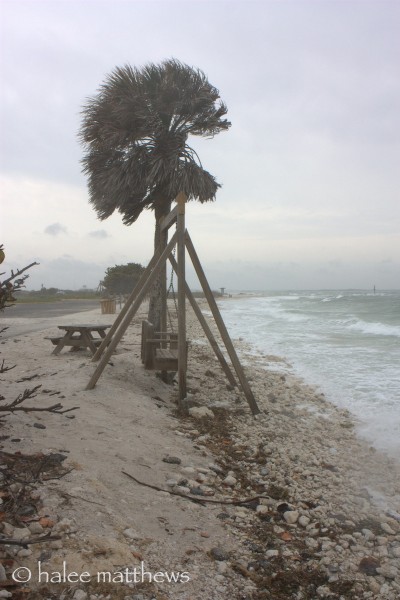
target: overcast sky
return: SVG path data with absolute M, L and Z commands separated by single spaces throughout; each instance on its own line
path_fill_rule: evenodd
M 400 2 L 396 0 L 235 1 L 67 0 L 1 0 L 1 235 L 7 253 L 2 272 L 37 260 L 41 265 L 32 269 L 27 288 L 62 288 L 97 287 L 107 267 L 134 261 L 147 264 L 153 253 L 154 214 L 147 212 L 132 227 L 123 226 L 119 214 L 100 222 L 88 201 L 85 177 L 81 174 L 82 149 L 77 141 L 81 108 L 115 66 L 140 65 L 173 57 L 203 70 L 227 104 L 232 127 L 211 140 L 191 140 L 206 167 L 222 185 L 214 204 L 188 204 L 187 225 L 212 286 L 233 289 L 280 289 L 400 287 L 400 78 Z M 189 268 L 189 284 L 198 288 Z

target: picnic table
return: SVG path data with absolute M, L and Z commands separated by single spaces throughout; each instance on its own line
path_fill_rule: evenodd
M 58 329 L 65 331 L 64 336 L 45 338 L 50 340 L 56 346 L 51 354 L 57 355 L 66 346 L 71 347 L 71 350 L 82 348 L 89 348 L 94 355 L 98 347 L 106 336 L 105 330 L 111 327 L 111 325 L 101 325 L 86 324 L 82 325 L 64 325 L 58 326 Z M 97 333 L 97 336 L 93 336 L 93 333 Z

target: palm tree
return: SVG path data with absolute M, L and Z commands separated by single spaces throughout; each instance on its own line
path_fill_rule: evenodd
M 227 111 L 226 105 L 220 100 L 219 91 L 209 83 L 204 73 L 171 58 L 159 64 L 149 64 L 139 70 L 128 65 L 114 69 L 99 89 L 97 94 L 88 100 L 84 108 L 80 136 L 86 152 L 82 161 L 83 172 L 87 175 L 90 201 L 102 221 L 116 211 L 120 212 L 124 223 L 130 225 L 136 221 L 144 209 L 154 209 L 156 227 L 154 243 L 156 252 L 160 244 L 159 219 L 170 211 L 171 203 L 180 192 L 184 192 L 189 200 L 196 199 L 201 203 L 214 200 L 219 185 L 213 176 L 203 168 L 196 152 L 186 143 L 190 135 L 212 138 L 217 133 L 230 127 L 230 122 L 223 118 Z M 153 295 L 149 317 L 156 327 L 160 327 L 159 292 Z

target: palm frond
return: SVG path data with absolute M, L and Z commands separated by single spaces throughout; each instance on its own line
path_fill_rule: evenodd
M 114 69 L 100 87 L 97 94 L 87 100 L 82 112 L 82 123 L 79 136 L 85 150 L 82 162 L 83 172 L 87 175 L 90 199 L 100 219 L 106 219 L 116 210 L 122 214 L 124 223 L 132 224 L 145 208 L 152 208 L 162 200 L 169 204 L 181 190 L 190 198 L 203 202 L 214 199 L 219 185 L 211 174 L 203 169 L 197 154 L 187 143 L 189 135 L 211 137 L 230 127 L 230 122 L 223 118 L 227 112 L 226 105 L 220 100 L 218 90 L 209 83 L 204 73 L 174 59 L 170 59 L 160 64 L 149 64 L 140 69 L 127 65 Z

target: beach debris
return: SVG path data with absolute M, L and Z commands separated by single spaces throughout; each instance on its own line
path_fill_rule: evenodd
M 19 411 L 27 413 L 30 412 L 49 412 L 59 414 L 64 414 L 78 409 L 78 406 L 67 409 L 63 409 L 62 404 L 58 403 L 47 407 L 29 406 L 22 405 L 25 401 L 36 397 L 41 385 L 38 385 L 33 388 L 26 389 L 20 394 L 13 401 L 8 404 L 0 404 L 0 412 L 8 412 L 13 413 Z M 4 400 L 4 398 L 0 396 L 0 400 Z M 45 428 L 43 426 L 39 428 Z

